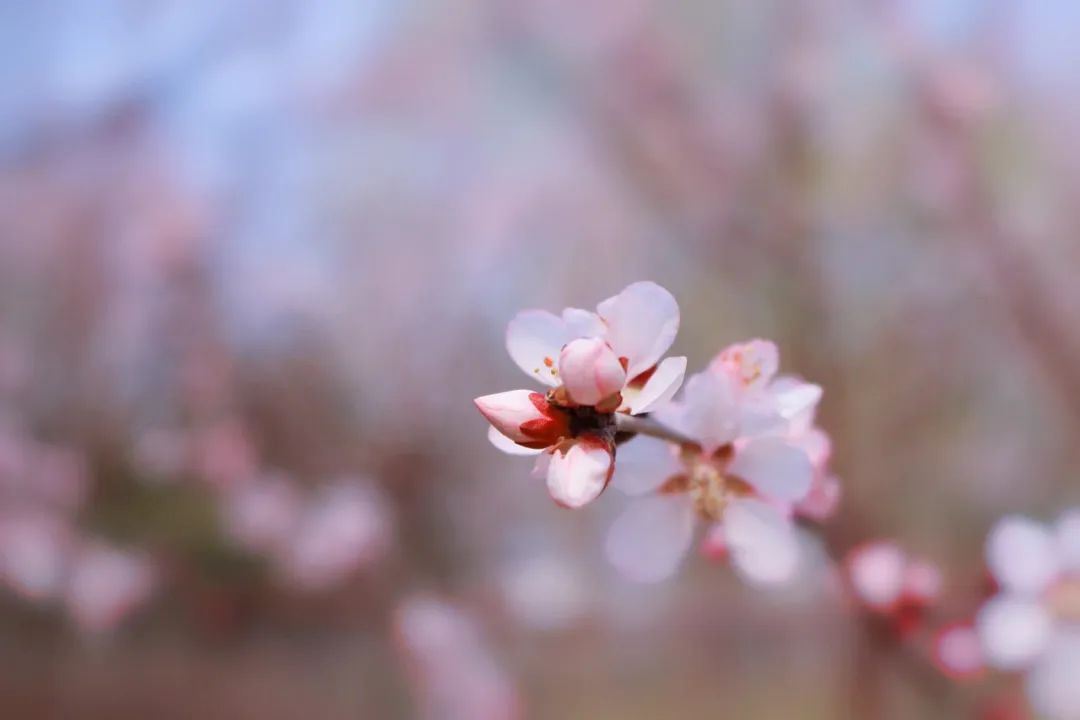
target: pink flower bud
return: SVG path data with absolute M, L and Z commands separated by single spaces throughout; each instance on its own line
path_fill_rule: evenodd
M 568 419 L 563 413 L 549 404 L 543 394 L 526 390 L 515 390 L 476 398 L 473 403 L 496 430 L 511 440 L 523 446 L 539 449 L 546 448 L 569 434 Z
M 565 387 L 571 398 L 580 405 L 594 405 L 622 390 L 627 378 L 625 368 L 609 345 L 602 340 L 595 338 L 583 338 L 572 341 L 563 348 L 559 361 L 559 373 Z

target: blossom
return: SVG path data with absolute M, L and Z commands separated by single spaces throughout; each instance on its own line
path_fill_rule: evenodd
M 759 340 L 732 346 L 720 353 L 707 370 L 688 379 L 681 400 L 669 402 L 655 410 L 656 417 L 689 440 L 681 444 L 640 436 L 623 445 L 612 483 L 630 496 L 640 496 L 612 526 L 606 544 L 608 558 L 627 578 L 652 583 L 672 575 L 691 544 L 699 519 L 709 524 L 704 547 L 707 553 L 730 555 L 737 571 L 751 583 L 772 584 L 789 580 L 796 567 L 800 551 L 792 521 L 794 508 L 811 490 L 815 469 L 807 450 L 792 438 L 792 421 L 813 407 L 821 396 L 819 387 L 788 379 L 774 379 L 779 362 L 774 344 Z
M 981 675 L 985 668 L 981 644 L 978 633 L 971 621 L 951 624 L 939 630 L 934 634 L 932 647 L 933 651 L 932 660 L 937 668 L 946 676 L 955 680 L 967 680 Z
M 280 570 L 287 579 L 305 589 L 322 590 L 339 583 L 360 568 L 375 562 L 384 555 L 390 542 L 391 526 L 386 503 L 369 482 L 358 479 L 344 479 L 320 489 L 297 519 L 288 543 L 281 551 L 278 560 Z
M 65 603 L 69 613 L 79 628 L 85 632 L 98 633 L 110 631 L 149 597 L 156 584 L 156 572 L 149 560 L 140 555 L 98 543 L 90 543 L 76 554 L 64 594 Z
M 1080 719 L 1080 685 L 1075 671 L 1080 665 L 1080 509 L 1073 509 L 1063 514 L 1052 527 L 1021 516 L 1009 516 L 999 521 L 990 534 L 986 549 L 986 562 L 1001 591 L 980 608 L 976 621 L 987 663 L 996 668 L 1007 671 L 1026 671 L 1026 690 L 1035 710 L 1048 717 L 1059 719 Z
M 523 716 L 521 699 L 513 680 L 492 652 L 476 619 L 464 609 L 446 600 L 430 596 L 414 596 L 405 599 L 396 609 L 393 627 L 394 644 L 405 666 L 409 686 L 415 699 L 417 716 L 425 719 L 454 720 L 511 720 Z
M 567 307 L 560 316 L 543 310 L 524 310 L 510 322 L 507 333 L 507 349 L 512 359 L 522 370 L 548 388 L 547 393 L 517 390 L 478 397 L 474 403 L 491 425 L 488 438 L 498 448 L 512 454 L 539 455 L 535 474 L 544 476 L 552 498 L 561 505 L 577 509 L 597 498 L 610 481 L 615 463 L 615 413 L 644 414 L 673 398 L 682 383 L 686 362 L 685 357 L 662 358 L 674 340 L 679 324 L 679 308 L 672 294 L 653 282 L 636 282 L 598 305 L 596 312 Z
M 925 609 L 934 603 L 940 595 L 942 580 L 940 570 L 930 562 L 910 555 L 893 541 L 878 540 L 858 546 L 846 556 L 845 565 L 848 584 L 855 599 L 867 610 L 890 620 L 896 633 L 906 634 L 914 630 L 921 623 Z

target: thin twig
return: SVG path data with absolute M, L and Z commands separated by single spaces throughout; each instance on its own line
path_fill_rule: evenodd
M 648 416 L 634 416 L 618 413 L 616 417 L 616 428 L 621 433 L 631 433 L 649 436 L 681 445 L 698 445 L 697 441 L 690 438 Z

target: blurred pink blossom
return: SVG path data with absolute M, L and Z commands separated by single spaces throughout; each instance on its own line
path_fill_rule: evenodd
M 320 489 L 302 511 L 286 544 L 281 550 L 278 560 L 282 574 L 289 581 L 309 590 L 320 590 L 341 582 L 358 569 L 379 559 L 389 549 L 391 524 L 386 503 L 370 482 L 349 478 Z
M 475 621 L 461 609 L 445 601 L 430 597 L 413 597 L 403 601 L 397 610 L 395 621 L 395 636 L 399 651 L 405 664 L 421 717 L 430 720 L 510 720 L 521 717 L 521 705 L 517 690 L 487 646 Z
M 28 599 L 38 601 L 55 598 L 62 590 L 72 545 L 72 532 L 66 523 L 53 516 L 36 513 L 29 513 L 0 519 L 0 580 L 18 594 Z
M 89 543 L 75 554 L 63 597 L 68 611 L 78 627 L 86 633 L 100 633 L 110 631 L 148 599 L 156 584 L 156 572 L 148 559 L 137 553 L 122 550 L 99 543 Z
M 1045 525 L 1021 516 L 1006 516 L 995 525 L 987 541 L 986 561 L 1001 590 L 979 610 L 976 621 L 987 663 L 1001 670 L 1026 672 L 1025 685 L 1032 704 L 1039 713 L 1056 720 L 1080 717 L 1080 685 L 1077 681 L 1077 669 L 1080 665 L 1080 509 L 1072 509 L 1062 514 L 1054 525 Z
M 240 486 L 225 494 L 222 501 L 222 518 L 226 534 L 241 545 L 250 550 L 263 553 L 280 553 L 297 529 L 302 508 L 301 499 L 295 486 L 286 476 L 276 473 L 267 473 L 252 482 Z
M 957 680 L 968 680 L 981 675 L 985 666 L 980 640 L 973 623 L 967 622 L 952 624 L 936 632 L 933 639 L 933 660 L 938 669 L 948 677 Z
M 941 591 L 942 581 L 940 569 L 924 559 L 912 557 L 895 542 L 876 540 L 864 544 L 851 551 L 845 560 L 848 583 L 855 599 L 865 608 L 889 619 L 899 634 L 911 633 L 922 621 L 925 609 L 937 602 Z

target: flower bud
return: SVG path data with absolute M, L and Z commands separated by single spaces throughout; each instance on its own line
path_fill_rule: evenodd
M 550 405 L 543 394 L 526 390 L 516 390 L 475 398 L 474 403 L 478 409 L 497 431 L 513 441 L 523 446 L 538 449 L 548 447 L 569 434 L 568 419 L 564 413 Z
M 572 400 L 580 405 L 595 405 L 619 392 L 626 382 L 626 371 L 619 359 L 607 343 L 597 338 L 582 338 L 573 341 L 565 346 L 561 353 L 559 363 L 559 374 Z

